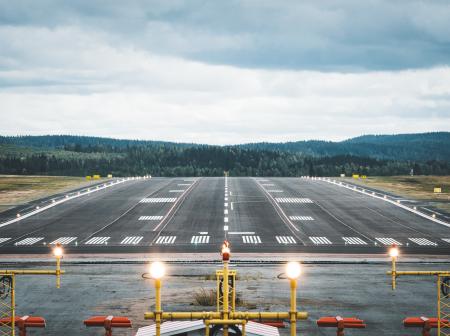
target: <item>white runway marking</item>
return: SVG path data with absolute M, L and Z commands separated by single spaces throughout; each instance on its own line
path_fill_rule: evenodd
M 43 237 L 28 237 L 30 238 L 26 238 L 20 241 L 15 243 L 16 246 L 23 245 L 32 245 L 44 239 Z
M 224 231 L 228 231 L 229 227 L 228 225 L 224 225 Z
M 210 236 L 203 235 L 201 236 L 192 236 L 191 243 L 192 244 L 208 244 L 210 239 Z
M 333 243 L 326 237 L 309 237 L 309 238 L 314 244 L 319 245 L 329 245 Z
M 275 185 L 273 184 L 261 184 L 261 185 L 267 187 L 271 187 Z
M 365 241 L 358 237 L 342 237 L 346 244 L 353 245 L 367 245 L 367 243 Z
M 127 236 L 122 240 L 120 244 L 127 245 L 137 245 L 143 238 L 143 236 Z
M 182 193 L 186 190 L 177 189 L 179 190 L 169 190 L 170 193 Z
M 260 244 L 261 242 L 261 240 L 259 236 L 244 236 L 246 235 L 242 236 L 243 242 L 245 244 Z
M 399 246 L 403 245 L 399 242 L 392 238 L 374 238 L 383 244 L 386 245 L 391 245 L 395 244 Z
M 437 246 L 438 244 L 429 240 L 425 238 L 409 238 L 407 239 L 419 245 L 424 246 Z
M 176 240 L 176 236 L 159 236 L 157 240 L 156 239 L 156 244 L 163 244 L 165 245 L 170 244 L 174 244 L 175 240 Z
M 86 245 L 101 245 L 105 244 L 105 246 L 110 238 L 111 237 L 92 237 L 92 238 L 88 240 L 85 244 Z
M 276 236 L 276 239 L 279 244 L 296 244 L 296 243 L 295 239 L 291 236 Z
M 184 183 L 180 183 L 182 184 L 177 184 L 177 186 L 189 186 L 192 184 Z
M 227 223 L 229 222 L 229 218 L 228 217 L 224 217 L 224 222 Z
M 295 221 L 310 221 L 314 220 L 313 217 L 309 216 L 290 216 L 289 219 Z
M 225 196 L 224 201 L 228 201 L 228 197 L 226 197 Z
M 206 235 L 209 233 L 207 232 L 199 232 L 200 235 Z
M 140 221 L 159 220 L 163 219 L 163 216 L 141 216 L 137 219 Z
M 224 207 L 228 207 L 228 203 L 226 201 L 224 204 Z
M 256 233 L 254 232 L 230 232 L 227 234 L 232 235 L 253 235 Z
M 140 203 L 164 203 L 175 202 L 176 200 L 176 198 L 145 198 L 141 200 Z
M 285 191 L 281 190 L 267 190 L 267 192 L 272 193 L 282 193 Z
M 5 242 L 11 239 L 12 238 L 0 238 L 0 244 Z
M 275 198 L 275 200 L 279 203 L 313 203 L 313 201 L 311 199 L 307 198 Z
M 224 214 L 228 215 L 226 214 L 228 214 L 228 209 L 224 209 Z
M 59 243 L 63 245 L 66 245 L 77 239 L 77 237 L 60 237 L 49 244 L 55 244 Z
M 442 240 L 448 243 L 450 243 L 450 238 L 442 238 Z

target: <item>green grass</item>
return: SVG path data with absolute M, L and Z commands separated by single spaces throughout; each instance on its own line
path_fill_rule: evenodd
M 27 176 L 5 175 L 0 175 L 0 211 L 3 211 L 18 205 L 37 199 L 92 183 L 85 180 L 85 178 L 79 177 L 53 176 Z

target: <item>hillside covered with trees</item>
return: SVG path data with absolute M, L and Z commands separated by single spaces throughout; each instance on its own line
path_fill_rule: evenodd
M 364 136 L 340 142 L 308 141 L 285 143 L 262 143 L 231 146 L 216 146 L 163 142 L 157 141 L 123 140 L 105 138 L 74 136 L 38 136 L 0 137 L 0 174 L 11 174 L 72 175 L 79 176 L 97 173 L 103 175 L 111 173 L 117 176 L 123 176 L 151 174 L 155 176 L 221 176 L 224 170 L 228 170 L 232 176 L 336 176 L 342 173 L 349 175 L 355 173 L 370 175 L 399 175 L 408 174 L 412 168 L 415 174 L 436 175 L 450 175 L 450 133 L 435 133 L 385 136 Z

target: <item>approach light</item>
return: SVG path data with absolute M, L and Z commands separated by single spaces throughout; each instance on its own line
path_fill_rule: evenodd
M 154 261 L 150 266 L 149 271 L 152 278 L 157 279 L 161 279 L 165 274 L 165 266 L 162 262 L 158 261 Z
M 54 256 L 58 258 L 62 257 L 63 253 L 63 250 L 62 246 L 58 243 L 53 250 L 53 252 Z
M 294 280 L 298 278 L 300 276 L 301 272 L 301 267 L 299 263 L 297 262 L 288 262 L 286 265 L 286 274 L 289 279 Z
M 398 248 L 395 244 L 390 248 L 389 253 L 389 254 L 391 258 L 395 258 L 398 257 L 399 253 L 399 249 Z

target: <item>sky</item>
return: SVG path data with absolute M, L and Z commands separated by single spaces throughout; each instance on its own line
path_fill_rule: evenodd
M 263 141 L 278 142 L 317 139 L 337 141 L 364 134 L 383 134 L 450 131 L 450 1 L 359 1 L 231 1 L 100 1 L 0 0 L 0 135 L 72 134 L 121 138 L 216 144 L 222 145 Z

